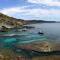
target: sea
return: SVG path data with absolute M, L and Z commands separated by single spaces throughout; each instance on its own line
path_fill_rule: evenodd
M 25 25 L 26 26 L 32 26 L 35 28 L 25 29 L 27 28 L 19 29 L 11 29 L 10 31 L 6 32 L 0 32 L 0 51 L 6 49 L 7 48 L 12 50 L 15 51 L 15 45 L 18 44 L 29 44 L 35 42 L 46 41 L 55 43 L 56 42 L 60 42 L 60 23 L 35 23 L 37 24 L 33 24 Z M 38 32 L 42 32 L 44 34 L 39 34 Z M 18 50 L 17 49 L 17 51 L 18 51 Z

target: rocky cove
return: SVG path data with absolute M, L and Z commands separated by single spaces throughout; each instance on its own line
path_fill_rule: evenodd
M 33 29 L 33 30 L 36 28 L 33 28 L 29 29 L 31 28 L 27 29 L 26 27 L 27 30 L 25 31 L 24 32 L 25 28 L 21 29 L 22 28 L 19 29 L 13 29 L 12 31 L 14 32 L 10 32 L 11 30 L 7 32 L 6 33 L 4 32 L 3 31 L 1 35 L 0 33 L 0 59 L 3 60 L 43 60 L 41 59 L 47 60 L 45 59 L 52 60 L 50 59 L 55 60 L 56 58 L 56 60 L 60 59 L 60 47 L 59 49 L 60 45 L 59 41 L 58 39 L 56 43 L 52 43 L 55 42 L 55 41 L 52 42 L 46 40 L 48 39 L 45 39 L 44 35 L 41 35 L 37 33 L 32 33 L 29 31 Z M 41 38 L 43 39 L 40 39 Z
M 49 29 L 48 31 L 45 29 L 42 29 L 41 26 L 41 23 L 44 24 L 42 22 L 44 22 L 46 23 L 50 21 L 39 21 L 41 20 L 37 21 L 33 20 L 34 21 L 26 21 L 22 19 L 18 19 L 11 17 L 1 14 L 0 15 L 0 60 L 60 60 L 60 39 L 55 39 L 56 37 L 57 36 L 53 34 L 49 35 L 51 32 L 53 33 L 54 32 L 53 29 L 50 33 Z M 34 25 L 30 26 L 30 25 L 34 23 L 35 24 L 36 23 L 40 23 L 40 25 L 38 27 L 32 26 Z M 44 33 L 47 31 L 49 34 Z M 51 25 L 51 21 L 50 23 L 49 27 L 50 26 Z M 43 28 L 44 28 L 45 25 L 44 26 L 42 25 Z M 45 28 L 48 26 L 46 24 L 46 27 Z M 53 23 L 55 23 L 54 20 Z M 51 29 L 53 28 L 48 27 L 50 28 Z M 37 26 L 37 24 L 35 25 Z M 40 32 L 41 31 L 43 32 Z

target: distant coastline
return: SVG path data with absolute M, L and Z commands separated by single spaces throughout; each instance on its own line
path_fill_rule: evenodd
M 7 26 L 12 27 L 10 26 L 17 27 L 22 27 L 24 25 L 30 24 L 43 23 L 60 23 L 60 22 L 55 21 L 51 21 L 39 20 L 29 20 L 19 19 L 5 15 L 1 13 L 0 14 L 0 26 Z
M 56 21 L 51 21 L 39 20 L 30 20 L 26 21 L 28 23 L 26 24 L 30 24 L 41 23 L 56 23 Z

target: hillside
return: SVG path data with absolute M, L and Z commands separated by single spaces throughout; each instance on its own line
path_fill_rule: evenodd
M 29 24 L 40 23 L 56 23 L 56 21 L 51 21 L 39 20 L 27 20 L 26 22 Z
M 0 26 L 11 26 L 16 27 L 21 26 L 26 23 L 24 21 L 23 19 L 18 19 L 11 17 L 8 16 L 1 13 L 0 14 Z
M 57 21 L 50 21 L 38 20 L 28 20 L 18 19 L 11 17 L 8 16 L 1 13 L 0 14 L 0 28 L 1 26 L 14 27 L 19 27 L 25 25 L 23 24 L 28 24 L 41 23 L 55 23 Z

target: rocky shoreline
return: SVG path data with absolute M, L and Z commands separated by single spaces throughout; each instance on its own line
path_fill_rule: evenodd
M 53 43 L 53 44 L 49 42 L 45 42 L 47 41 L 43 42 L 33 42 L 30 44 L 13 44 L 10 50 L 8 47 L 8 49 L 4 48 L 6 46 L 4 45 L 4 47 L 1 47 L 3 44 L 0 44 L 0 48 L 1 46 L 0 53 L 0 60 L 60 60 L 60 51 L 58 50 L 60 50 L 59 46 L 60 48 L 60 43 Z M 39 21 L 41 20 L 37 21 L 35 20 L 29 21 L 25 21 L 22 19 L 18 19 L 11 17 L 5 15 L 0 13 L 0 32 L 4 32 L 2 33 L 6 32 L 10 32 L 12 29 L 16 29 L 16 31 L 19 31 L 20 28 L 22 32 L 24 32 L 28 30 L 29 29 L 36 28 L 32 26 L 26 26 L 26 24 L 39 23 L 44 23 L 42 22 L 49 23 L 47 22 L 52 23 L 52 21 Z M 11 33 L 13 34 L 0 34 L 0 37 L 5 37 L 9 36 L 10 37 L 21 36 L 25 36 L 28 34 L 15 34 Z M 54 20 L 53 23 L 55 23 Z M 40 33 L 41 32 L 37 33 L 40 34 Z M 18 41 L 17 38 L 16 41 Z M 15 41 L 14 39 L 13 41 Z
M 4 51 L 0 51 L 0 60 L 60 60 L 60 55 L 55 54 L 57 55 L 49 55 L 51 54 L 48 55 L 44 53 L 37 53 L 39 54 L 35 53 L 37 55 L 33 55 L 32 56 L 31 51 L 29 55 L 29 51 L 26 51 L 19 55 L 18 55 L 14 52 L 12 52 L 12 51 L 8 49 L 4 49 Z

